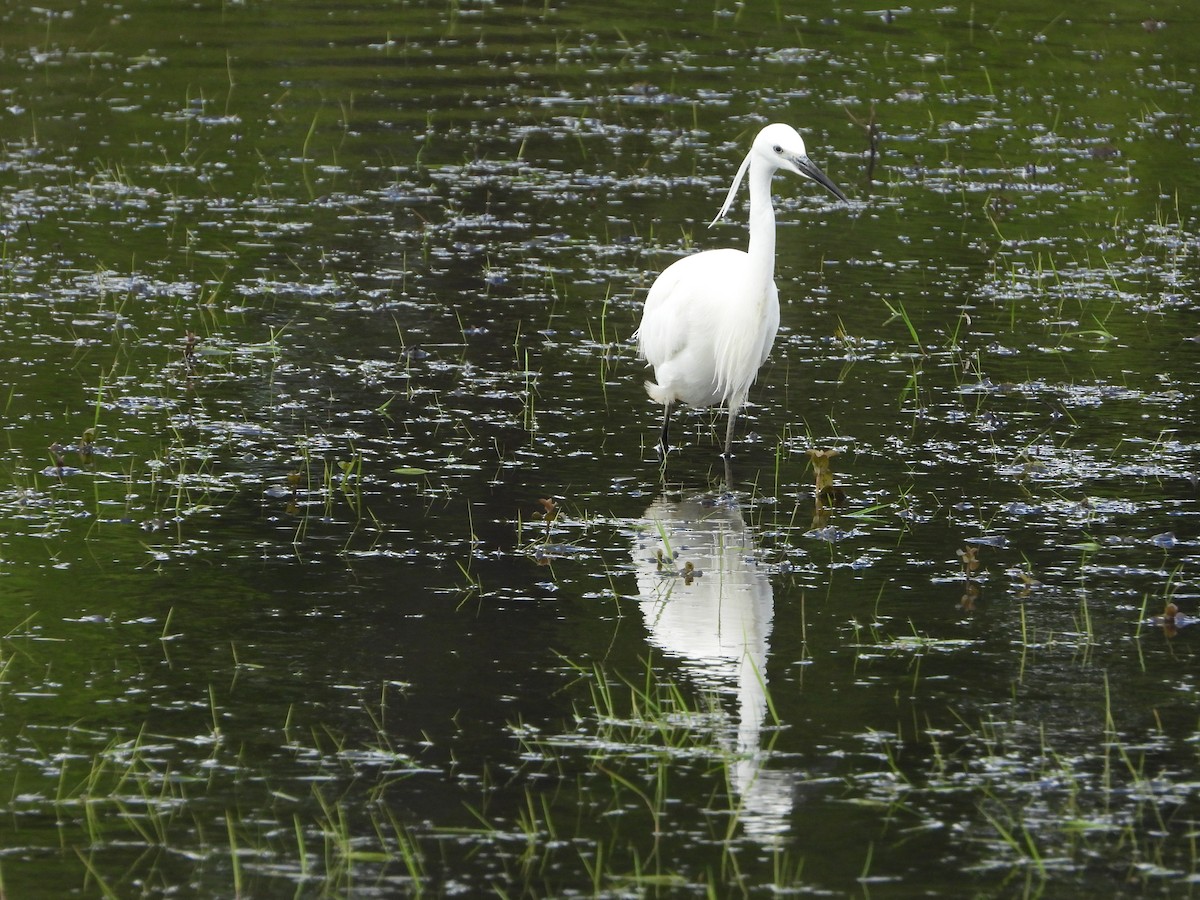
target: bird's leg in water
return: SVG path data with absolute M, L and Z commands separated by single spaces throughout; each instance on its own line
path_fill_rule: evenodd
M 732 459 L 732 448 L 736 417 L 739 409 L 739 406 L 730 405 L 728 415 L 727 431 L 724 451 L 722 455 L 727 462 Z
M 664 405 L 664 413 L 659 444 L 660 450 L 664 458 L 664 460 L 669 450 L 669 427 L 670 419 L 671 405 L 669 402 Z

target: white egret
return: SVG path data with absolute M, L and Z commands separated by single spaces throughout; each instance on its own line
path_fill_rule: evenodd
M 735 421 L 762 364 L 767 360 L 779 325 L 778 293 L 774 281 L 775 223 L 770 184 L 775 171 L 782 168 L 817 182 L 843 201 L 847 198 L 809 158 L 802 137 L 789 125 L 777 123 L 763 127 L 753 142 L 711 227 L 729 211 L 744 176 L 749 172 L 749 250 L 715 249 L 687 256 L 671 264 L 655 280 L 646 299 L 640 326 L 635 334 L 639 355 L 653 368 L 655 380 L 645 382 L 650 398 L 665 406 L 660 443 L 665 457 L 672 404 L 679 400 L 697 409 L 723 403 L 729 414 L 723 458 L 730 460 Z

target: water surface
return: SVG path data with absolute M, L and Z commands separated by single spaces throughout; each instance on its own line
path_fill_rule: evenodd
M 0 303 L 5 444 L 0 460 L 0 801 L 7 826 L 0 873 L 12 896 L 379 896 L 500 892 L 510 896 L 765 895 L 774 891 L 867 895 L 1188 893 L 1196 877 L 1196 213 L 1196 16 L 1184 5 L 934 10 L 697 5 L 279 4 L 252 1 L 187 7 L 151 2 L 5 9 L 0 47 Z M 732 492 L 722 483 L 720 415 L 678 412 L 680 447 L 661 474 L 652 448 L 658 420 L 629 341 L 652 277 L 683 252 L 745 242 L 745 198 L 722 225 L 706 228 L 757 128 L 777 119 L 800 127 L 814 159 L 852 198 L 847 205 L 784 174 L 775 179 L 782 330 L 739 427 Z

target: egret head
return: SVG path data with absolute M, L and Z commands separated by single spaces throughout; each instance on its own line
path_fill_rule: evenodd
M 768 176 L 778 169 L 784 169 L 814 181 L 823 186 L 841 201 L 847 201 L 846 196 L 808 157 L 803 139 L 791 125 L 775 123 L 762 128 L 741 166 L 719 213 L 710 225 L 715 223 L 727 213 L 746 172 L 755 161 L 765 168 Z

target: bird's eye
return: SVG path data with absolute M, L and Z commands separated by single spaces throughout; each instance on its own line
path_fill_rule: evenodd
M 773 152 L 777 153 L 778 154 L 782 153 L 782 147 L 779 145 L 775 145 L 773 148 Z

